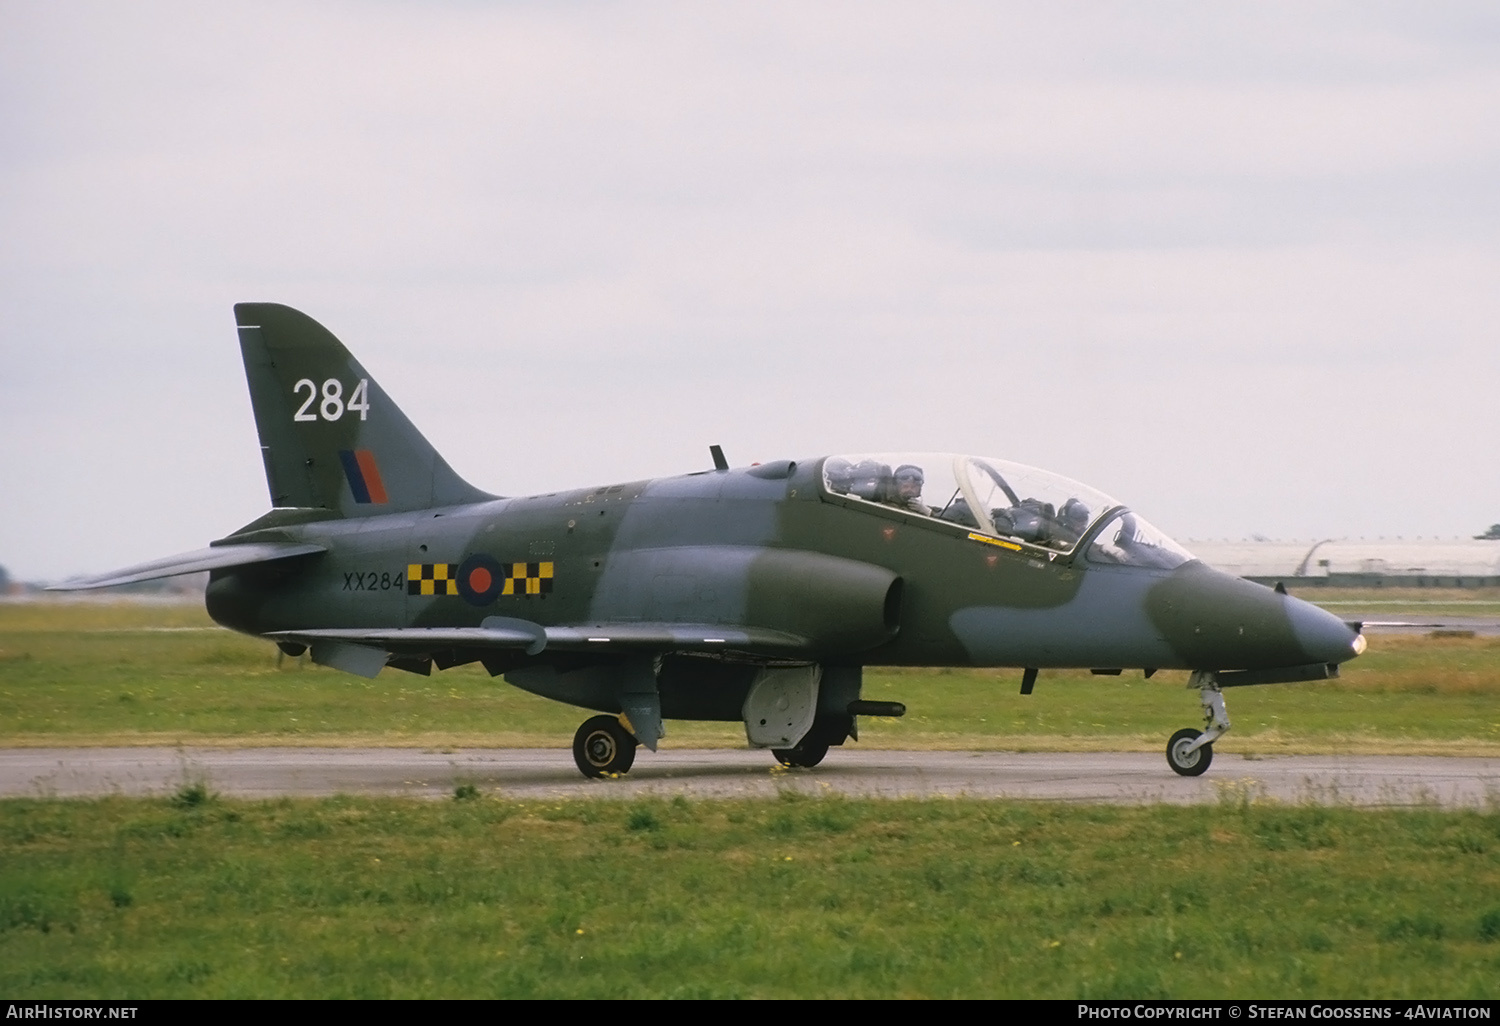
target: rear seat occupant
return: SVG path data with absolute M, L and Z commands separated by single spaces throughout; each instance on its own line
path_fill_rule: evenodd
M 921 500 L 925 478 L 921 467 L 910 464 L 905 464 L 898 467 L 894 474 L 895 494 L 890 504 L 927 516 L 932 515 L 932 509 Z

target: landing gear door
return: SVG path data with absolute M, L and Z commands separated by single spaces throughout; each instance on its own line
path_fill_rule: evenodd
M 810 666 L 766 668 L 761 670 L 750 687 L 742 710 L 748 742 L 755 748 L 794 748 L 811 730 L 816 715 L 821 667 L 815 664 Z

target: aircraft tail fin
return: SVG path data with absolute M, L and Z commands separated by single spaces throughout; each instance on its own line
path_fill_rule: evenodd
M 325 508 L 353 517 L 468 503 L 492 498 L 458 476 L 336 337 L 312 318 L 281 304 L 243 303 L 234 307 L 239 336 L 272 506 Z

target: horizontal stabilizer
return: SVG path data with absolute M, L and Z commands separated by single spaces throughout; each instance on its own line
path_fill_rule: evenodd
M 308 543 L 276 542 L 257 542 L 222 545 L 154 560 L 101 575 L 75 578 L 49 587 L 48 591 L 72 591 L 96 589 L 207 571 L 243 566 L 314 554 L 326 551 L 324 546 Z

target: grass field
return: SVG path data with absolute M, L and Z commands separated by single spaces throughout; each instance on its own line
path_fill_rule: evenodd
M 1500 809 L 1376 811 L 1268 805 L 1228 790 L 1218 806 L 1129 808 L 970 800 L 872 801 L 784 794 L 777 801 L 524 802 L 460 787 L 451 802 L 361 798 L 230 802 L 188 785 L 172 800 L 0 801 L 0 993 L 22 998 L 281 997 L 1434 997 L 1494 999 L 1500 974 Z M 581 712 L 527 695 L 468 668 L 424 678 L 387 670 L 372 682 L 276 657 L 268 644 L 212 629 L 197 607 L 90 604 L 0 606 L 0 744 L 568 745 Z M 1386 751 L 1500 754 L 1500 644 L 1493 639 L 1382 637 L 1335 682 L 1236 689 L 1228 698 L 1237 729 L 1216 745 L 1226 751 Z M 861 744 L 887 747 L 1158 750 L 1169 731 L 1196 721 L 1197 702 L 1178 673 L 1114 678 L 1044 673 L 1033 696 L 1018 696 L 1018 673 L 868 670 L 866 695 L 908 702 L 906 719 L 864 721 Z M 739 726 L 671 723 L 668 745 L 744 745 Z
M 1342 615 L 1351 610 L 1372 613 L 1371 619 L 1384 619 L 1386 612 L 1411 612 L 1429 615 L 1481 616 L 1500 617 L 1500 588 L 1454 589 L 1428 588 L 1335 588 L 1299 587 L 1293 584 L 1288 589 L 1291 594 Z
M 205 744 L 259 745 L 566 746 L 586 713 L 518 691 L 472 666 L 421 677 L 389 669 L 371 681 L 278 656 L 270 644 L 214 628 L 199 607 L 81 603 L 0 606 L 0 745 Z M 1366 654 L 1348 665 L 1339 681 L 1236 689 L 1226 695 L 1234 728 L 1215 748 L 1240 753 L 1324 752 L 1500 755 L 1500 638 L 1436 638 L 1375 635 Z M 1199 723 L 1198 699 L 1184 689 L 1186 673 L 1162 672 L 1148 682 L 1136 672 L 1113 678 L 1044 670 L 1033 696 L 1019 696 L 1019 671 L 869 669 L 866 673 L 866 697 L 904 701 L 910 712 L 901 720 L 863 719 L 859 744 L 864 747 L 1035 750 L 1158 750 L 1172 731 Z M 740 725 L 670 722 L 666 746 L 743 746 Z
M 590 997 L 1495 998 L 1500 977 L 1500 813 L 1289 808 L 1234 802 L 1199 809 L 1086 807 L 952 800 L 904 802 L 795 797 L 757 802 L 522 803 L 492 796 L 440 802 L 338 798 L 320 801 L 228 802 L 188 789 L 172 801 L 0 802 L 0 992 L 14 997 Z

